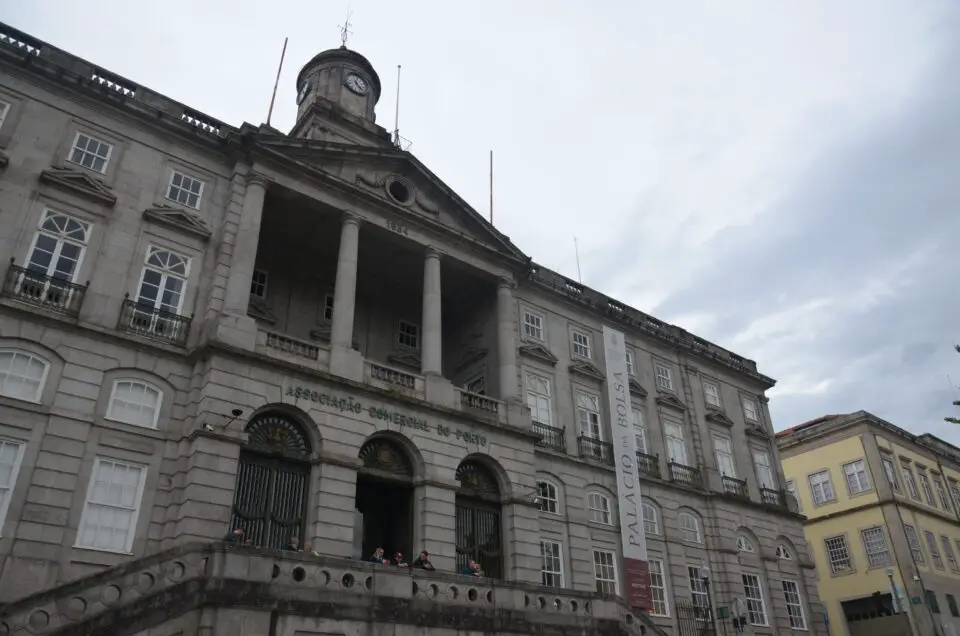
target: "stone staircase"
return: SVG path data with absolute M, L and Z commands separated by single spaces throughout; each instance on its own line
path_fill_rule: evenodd
M 399 634 L 402 626 L 448 630 L 443 633 L 470 631 L 504 634 L 546 633 L 564 635 L 602 634 L 612 636 L 665 635 L 646 615 L 632 613 L 618 597 L 416 570 L 387 568 L 357 561 L 226 545 L 194 543 L 172 548 L 12 602 L 0 609 L 0 636 L 193 636 L 245 636 L 249 634 L 292 636 L 296 633 L 354 633 Z

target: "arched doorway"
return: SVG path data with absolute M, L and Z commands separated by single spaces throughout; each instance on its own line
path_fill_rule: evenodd
M 299 423 L 284 414 L 269 411 L 254 417 L 245 429 L 249 437 L 247 445 L 241 450 L 236 488 L 232 513 L 232 528 L 244 528 L 246 543 L 260 547 L 282 550 L 294 536 L 303 544 L 310 466 L 309 459 L 311 447 L 308 437 Z
M 503 571 L 502 558 L 500 490 L 495 477 L 488 468 L 478 461 L 469 459 L 462 462 L 456 471 L 455 477 L 460 484 L 456 497 L 456 536 L 457 568 L 458 572 L 472 559 L 477 561 L 486 576 L 494 578 L 502 578 Z
M 355 505 L 363 518 L 362 549 L 363 558 L 368 558 L 377 547 L 383 548 L 389 557 L 399 550 L 409 559 L 413 559 L 413 466 L 408 455 L 397 442 L 386 437 L 373 437 L 360 448 L 359 457 L 364 463 L 357 476 Z

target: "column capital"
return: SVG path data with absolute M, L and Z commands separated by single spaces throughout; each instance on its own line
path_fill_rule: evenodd
M 517 288 L 517 284 L 515 280 L 511 277 L 500 275 L 497 281 L 498 288 L 507 289 L 511 291 Z
M 358 226 L 362 223 L 363 219 L 359 216 L 351 212 L 347 211 L 343 211 L 343 215 L 342 220 L 343 224 L 350 224 Z
M 428 259 L 435 258 L 439 259 L 444 256 L 443 252 L 432 246 L 427 246 L 425 250 L 425 258 Z
M 269 187 L 272 182 L 270 179 L 265 176 L 258 173 L 252 173 L 247 176 L 246 182 L 248 187 L 252 185 L 257 185 L 265 189 Z

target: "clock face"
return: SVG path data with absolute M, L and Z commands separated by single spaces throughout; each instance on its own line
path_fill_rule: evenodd
M 359 95 L 365 95 L 368 90 L 367 82 L 360 76 L 354 73 L 350 73 L 346 78 L 344 83 L 348 89 Z
M 302 86 L 298 94 L 297 101 L 298 106 L 303 102 L 309 93 L 312 87 L 312 83 L 310 81 L 306 81 Z

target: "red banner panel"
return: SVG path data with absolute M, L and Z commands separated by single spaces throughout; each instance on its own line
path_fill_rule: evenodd
M 650 575 L 648 562 L 629 558 L 623 558 L 626 589 L 625 596 L 630 606 L 646 612 L 653 607 L 652 592 L 650 585 Z

